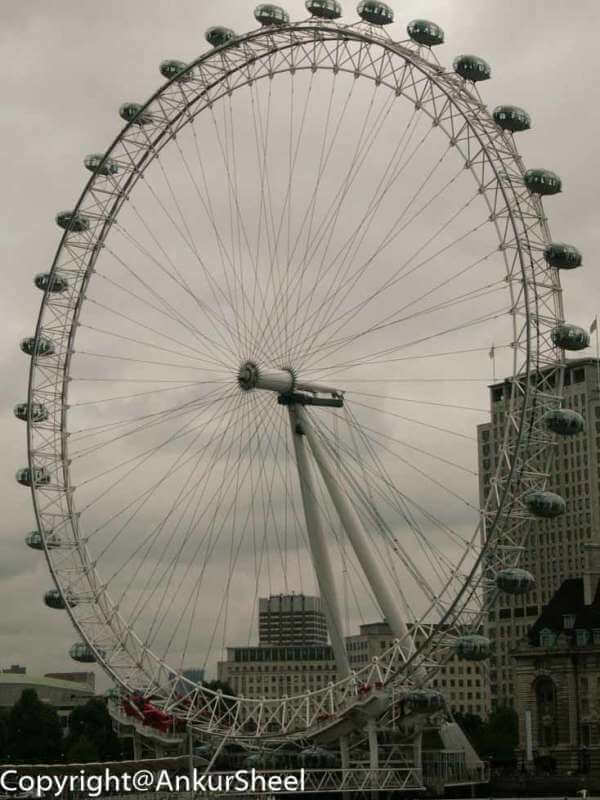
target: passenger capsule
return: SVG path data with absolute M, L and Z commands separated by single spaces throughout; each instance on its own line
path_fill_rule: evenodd
M 44 550 L 44 544 L 42 536 L 39 531 L 31 531 L 25 538 L 26 545 L 32 549 L 42 551 Z M 57 534 L 49 533 L 45 538 L 47 549 L 54 549 L 60 547 L 61 542 L 60 538 Z
M 67 603 L 63 598 L 57 589 L 50 589 L 44 595 L 44 604 L 50 608 L 60 610 L 65 610 L 68 604 L 69 607 L 74 607 L 78 604 L 76 598 L 72 596 L 67 595 Z
M 48 411 L 46 407 L 39 403 L 31 403 L 31 422 L 36 423 L 43 422 L 48 419 Z M 17 419 L 24 421 L 28 421 L 30 404 L 26 402 L 14 405 L 14 414 Z
M 88 644 L 83 642 L 77 642 L 72 645 L 69 651 L 70 657 L 74 660 L 83 663 L 94 663 L 97 659 L 94 651 L 90 648 Z M 104 656 L 104 652 L 100 648 L 96 648 L 98 654 L 102 657 Z
M 471 55 L 461 55 L 456 58 L 453 63 L 453 67 L 456 73 L 460 75 L 463 79 L 476 82 L 491 78 L 491 68 L 485 60 L 477 56 Z
M 496 576 L 496 584 L 499 590 L 512 595 L 525 594 L 535 587 L 535 578 L 529 571 L 519 568 L 508 568 L 498 572 Z
M 430 47 L 442 44 L 444 41 L 444 30 L 436 24 L 427 20 L 418 19 L 410 22 L 407 27 L 407 32 L 410 38 L 419 44 Z
M 191 80 L 192 75 L 191 71 L 186 72 L 187 63 L 172 59 L 163 61 L 159 66 L 159 69 L 162 75 L 168 80 L 175 79 L 179 82 L 185 82 Z
M 460 660 L 475 661 L 481 661 L 489 658 L 491 651 L 491 642 L 487 637 L 477 634 L 471 634 L 460 637 L 456 643 L 456 654 Z
M 525 504 L 532 515 L 542 518 L 555 518 L 566 512 L 566 502 L 561 496 L 552 492 L 543 490 L 533 490 L 526 493 L 524 497 Z
M 224 45 L 236 37 L 235 31 L 223 26 L 213 26 L 206 31 L 205 36 L 206 39 L 210 45 L 216 48 Z
M 394 12 L 386 3 L 373 0 L 361 0 L 357 7 L 357 13 L 364 21 L 374 25 L 384 26 L 393 23 L 394 19 Z
M 556 242 L 547 246 L 544 251 L 544 257 L 549 266 L 559 269 L 572 269 L 581 266 L 582 262 L 582 255 L 578 248 L 572 245 Z
M 263 26 L 274 26 L 289 24 L 289 15 L 282 7 L 271 4 L 261 4 L 255 8 L 254 15 L 256 20 Z
M 565 323 L 554 328 L 551 332 L 551 338 L 553 343 L 558 347 L 571 351 L 577 351 L 582 350 L 588 347 L 590 343 L 590 337 L 587 331 L 581 327 Z
M 585 423 L 584 417 L 572 409 L 555 409 L 547 412 L 542 418 L 542 422 L 548 430 L 563 436 L 574 436 L 584 431 Z
M 67 279 L 57 274 L 47 273 L 38 273 L 34 278 L 34 285 L 42 291 L 47 291 L 50 293 L 63 293 L 68 287 L 68 283 Z
M 87 155 L 84 159 L 84 166 L 90 171 L 94 173 L 106 176 L 117 174 L 119 170 L 119 166 L 115 160 L 105 155 L 96 153 Z
M 50 476 L 45 467 L 34 468 L 33 471 L 28 467 L 20 468 L 16 473 L 16 479 L 18 483 L 24 486 L 30 487 L 33 485 L 38 486 L 50 484 Z
M 336 761 L 336 755 L 327 749 L 316 745 L 311 745 L 300 750 L 300 756 L 303 763 L 316 768 L 329 766 Z
M 143 111 L 141 104 L 129 102 L 121 105 L 119 109 L 119 116 L 127 122 L 132 122 L 141 126 L 151 123 L 153 120 L 151 113 L 147 111 Z
M 431 713 L 445 708 L 446 703 L 443 695 L 438 691 L 430 689 L 414 689 L 409 692 L 406 699 L 416 713 Z
M 306 0 L 305 5 L 306 9 L 313 16 L 329 20 L 337 19 L 342 16 L 342 8 L 338 0 Z
M 539 169 L 530 169 L 525 172 L 523 179 L 526 186 L 532 194 L 536 194 L 544 196 L 556 194 L 562 192 L 562 182 L 559 176 L 555 173 L 549 170 Z
M 246 756 L 245 761 L 245 766 L 261 769 L 267 768 L 269 759 L 267 754 L 263 752 L 253 752 Z
M 22 340 L 20 344 L 20 347 L 23 352 L 30 356 L 47 356 L 55 353 L 54 343 L 46 337 L 41 336 L 39 337 L 28 337 Z
M 518 107 L 510 105 L 500 105 L 493 110 L 493 118 L 500 128 L 513 132 L 519 132 L 531 129 L 531 117 L 526 111 Z
M 71 211 L 62 211 L 56 215 L 55 220 L 58 226 L 70 232 L 81 233 L 87 231 L 90 226 L 90 220 L 84 215 L 78 214 Z

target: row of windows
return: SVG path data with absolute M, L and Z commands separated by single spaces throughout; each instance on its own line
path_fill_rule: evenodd
M 292 665 L 272 664 L 269 666 L 251 665 L 253 666 L 237 666 L 227 661 L 227 669 L 233 674 L 263 673 L 280 672 L 284 671 L 288 672 L 323 671 L 327 673 L 335 674 L 335 669 L 331 666 L 323 664 L 310 664 Z
M 310 646 L 306 647 L 262 647 L 234 648 L 234 661 L 239 662 L 262 662 L 285 661 L 316 661 L 333 660 L 334 656 L 332 648 L 328 646 Z

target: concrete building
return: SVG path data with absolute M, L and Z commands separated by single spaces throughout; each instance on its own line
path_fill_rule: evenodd
M 600 397 L 599 384 L 600 366 L 597 359 L 571 359 L 566 365 L 562 406 L 579 412 L 585 419 L 585 432 L 573 437 L 557 437 L 553 463 L 548 489 L 561 495 L 567 501 L 567 513 L 552 520 L 536 520 L 532 524 L 527 546 L 519 564 L 536 576 L 536 586 L 525 595 L 509 595 L 500 593 L 486 623 L 486 632 L 495 646 L 489 663 L 491 706 L 514 705 L 515 687 L 510 653 L 527 634 L 548 602 L 565 579 L 580 577 L 584 570 L 584 544 L 600 541 Z M 488 494 L 504 429 L 507 399 L 510 395 L 511 383 L 503 382 L 490 386 L 491 422 L 478 426 L 479 475 L 480 501 Z
M 336 679 L 336 669 L 333 651 L 329 645 L 317 645 L 277 647 L 264 646 L 227 648 L 227 660 L 218 663 L 218 679 L 229 684 L 236 694 L 254 697 L 275 698 L 300 694 L 322 688 Z
M 26 675 L 26 667 L 19 665 L 11 665 L 11 667 L 2 669 L 2 674 L 11 674 Z
M 61 680 L 44 676 L 40 677 L 9 673 L 1 673 L 0 678 L 0 708 L 11 708 L 20 698 L 23 691 L 29 689 L 35 690 L 40 700 L 56 708 L 63 727 L 67 727 L 69 714 L 78 706 L 84 704 L 94 696 L 94 691 L 85 683 L 75 680 Z
M 80 684 L 84 684 L 93 693 L 95 690 L 95 673 L 90 671 L 76 671 L 74 672 L 46 673 L 43 677 L 65 681 L 72 681 Z
M 261 644 L 257 647 L 232 647 L 227 649 L 227 660 L 218 664 L 218 679 L 228 683 L 235 693 L 241 695 L 272 698 L 307 692 L 325 687 L 336 678 L 336 667 L 332 648 L 328 645 L 315 645 L 307 643 L 301 645 L 274 647 Z M 452 711 L 477 714 L 485 719 L 489 710 L 489 693 L 482 663 L 461 661 L 455 656 L 442 667 L 432 685 L 444 694 Z M 346 648 L 351 668 L 359 670 L 392 646 L 394 637 L 386 621 L 360 625 L 359 634 L 346 637 Z
M 286 595 L 280 594 L 259 599 L 259 645 L 326 644 L 328 639 L 326 620 L 320 598 L 301 594 L 292 594 Z
M 259 599 L 259 645 L 254 647 L 227 647 L 227 660 L 218 663 L 218 679 L 229 684 L 236 694 L 257 697 L 274 698 L 303 693 L 322 688 L 335 679 L 336 671 L 333 650 L 327 643 L 327 626 L 320 598 L 301 594 L 281 594 Z
M 460 660 L 455 654 L 447 663 L 442 666 L 433 682 L 432 687 L 442 692 L 452 712 L 473 713 L 485 719 L 489 712 L 489 691 L 485 665 L 480 662 L 471 662 Z M 346 637 L 347 651 L 351 667 L 357 669 L 361 668 L 392 646 L 394 637 L 386 622 L 360 625 L 359 635 Z
M 537 765 L 563 773 L 571 771 L 600 773 L 600 595 L 597 578 L 587 571 L 584 578 L 572 578 L 563 582 L 532 627 L 528 635 L 513 652 L 516 707 L 519 718 L 522 759 L 528 761 L 527 737 L 528 719 L 531 733 L 531 755 Z M 590 560 L 599 560 L 597 550 Z

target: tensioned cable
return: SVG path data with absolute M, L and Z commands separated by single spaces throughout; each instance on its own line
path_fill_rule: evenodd
M 338 137 L 342 122 L 346 114 L 353 95 L 355 83 L 351 84 L 329 143 L 328 137 L 333 99 L 337 81 L 332 79 L 332 84 L 325 125 L 323 130 L 319 153 L 319 160 L 316 175 L 316 180 L 312 193 L 297 230 L 292 248 L 288 242 L 286 273 L 287 277 L 283 299 L 279 294 L 274 299 L 273 303 L 275 310 L 279 305 L 281 312 L 275 315 L 274 324 L 278 323 L 281 317 L 284 321 L 284 327 L 287 329 L 290 316 L 289 311 L 291 299 L 290 294 L 290 288 L 293 284 L 289 277 L 294 275 L 294 280 L 297 273 L 292 267 L 293 260 L 301 241 L 307 222 L 309 226 L 305 241 L 309 242 L 318 195 L 322 180 Z M 286 331 L 282 355 L 289 361 L 291 357 L 289 350 L 288 335 Z M 301 287 L 305 270 L 301 270 L 298 280 Z M 300 146 L 300 137 L 304 128 L 304 119 L 299 136 L 297 150 Z M 274 352 L 270 357 L 275 358 Z
M 221 297 L 235 310 L 231 297 L 228 298 L 222 287 L 217 284 L 209 273 L 206 264 L 199 251 L 189 224 L 184 214 L 170 179 L 161 160 L 161 155 L 155 151 L 153 143 L 148 139 L 149 148 L 155 157 L 155 161 L 162 175 L 187 236 L 184 235 L 181 229 L 154 190 L 144 173 L 144 184 L 156 200 L 200 266 L 211 289 L 216 307 L 220 309 L 220 302 L 214 286 L 216 286 Z M 230 337 L 229 343 L 221 333 L 221 329 L 217 327 L 217 333 L 221 334 L 224 346 L 236 350 L 235 341 L 235 334 L 228 324 L 226 318 L 221 314 L 221 322 L 223 329 L 227 331 Z M 190 295 L 201 309 L 205 304 L 201 302 L 184 278 L 184 283 Z
M 332 270 L 334 265 L 339 262 L 338 266 L 325 293 L 325 298 L 330 298 L 333 287 L 338 286 L 350 270 L 387 194 L 412 162 L 416 155 L 428 139 L 433 129 L 430 127 L 404 162 L 395 172 L 381 191 L 381 187 L 387 174 L 387 169 L 382 177 L 358 225 L 355 230 L 340 247 L 326 269 L 322 269 L 324 262 L 323 257 L 319 274 L 319 280 Z M 330 302 L 322 302 L 314 315 L 307 313 L 307 319 L 313 318 L 308 328 L 303 324 L 298 338 L 306 339 L 311 343 L 314 337 L 313 332 L 321 317 L 323 310 L 327 311 Z M 422 192 L 444 160 L 449 150 L 447 149 L 433 166 L 413 196 L 412 201 Z M 310 309 L 315 291 L 314 287 L 309 304 Z M 354 255 L 350 258 L 351 249 L 354 245 Z M 401 156 L 405 155 L 403 149 Z M 388 169 L 393 165 L 389 163 Z M 412 133 L 416 130 L 414 126 Z M 355 243 L 358 238 L 358 244 Z

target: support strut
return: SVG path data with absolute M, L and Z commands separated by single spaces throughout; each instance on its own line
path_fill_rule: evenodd
M 373 554 L 371 545 L 366 536 L 359 518 L 347 498 L 342 492 L 306 413 L 302 406 L 296 406 L 296 417 L 302 431 L 305 435 L 326 487 L 345 531 L 351 543 L 363 571 L 371 587 L 381 609 L 395 637 L 400 640 L 404 656 L 409 659 L 414 653 L 414 644 L 404 620 L 399 612 L 396 602 L 381 572 Z
M 320 594 L 324 602 L 327 623 L 338 672 L 341 678 L 348 677 L 351 673 L 343 635 L 342 619 L 338 602 L 331 563 L 320 516 L 314 480 L 310 466 L 301 424 L 298 419 L 298 406 L 289 406 L 289 414 L 304 511 L 309 542 Z

